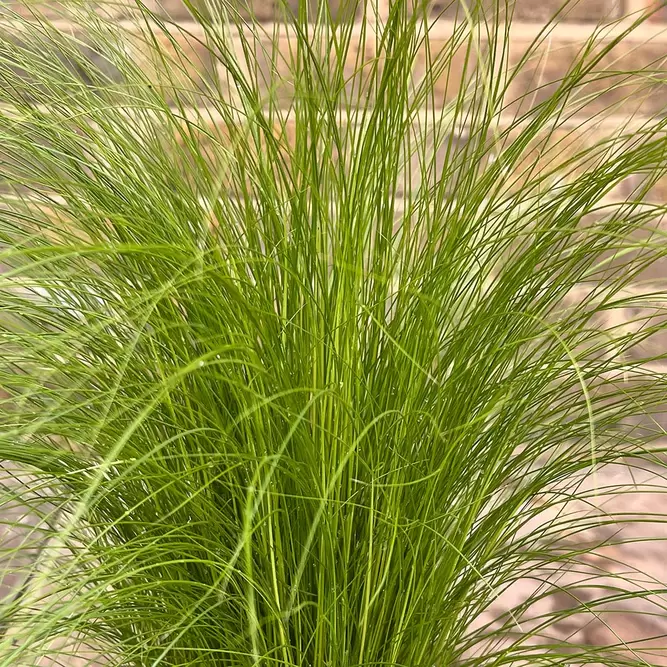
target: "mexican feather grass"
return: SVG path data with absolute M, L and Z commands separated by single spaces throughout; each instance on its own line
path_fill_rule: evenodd
M 4 460 L 3 523 L 26 531 L 28 543 L 3 547 L 4 571 L 24 584 L 1 603 L 0 665 L 84 664 L 130 666 L 423 667 L 461 665 L 648 665 L 650 660 L 622 642 L 606 651 L 549 640 L 549 628 L 595 601 L 526 624 L 526 603 L 492 625 L 478 619 L 512 583 L 534 571 L 557 573 L 599 545 L 573 546 L 565 538 L 613 523 L 611 516 L 567 512 L 573 497 L 591 506 L 603 490 L 595 476 L 607 464 L 624 460 L 637 468 L 662 467 L 659 413 L 666 394 L 659 352 L 645 344 L 662 331 L 661 293 L 644 279 L 666 251 L 658 224 L 666 206 L 649 195 L 667 172 L 666 117 L 637 116 L 605 135 L 604 124 L 663 85 L 658 65 L 626 72 L 615 54 L 644 24 L 639 17 L 594 30 L 563 78 L 547 87 L 539 61 L 530 94 L 515 93 L 521 72 L 548 50 L 555 22 L 547 25 L 519 58 L 510 48 L 512 6 L 460 4 L 444 39 L 430 7 L 399 0 L 380 6 L 280 7 L 284 21 L 267 27 L 240 5 L 185 2 L 191 19 L 176 25 L 155 5 L 59 5 L 46 15 L 34 4 L 5 9 L 0 40 L 0 346 L 0 458 Z M 656 597 L 663 584 L 628 591 L 608 585 L 607 598 Z M 576 118 L 593 104 L 598 111 L 584 128 Z M 633 313 L 621 326 L 607 326 L 616 312 Z M 613 87 L 623 103 L 600 102 Z M 556 585 L 535 592 L 531 603 L 545 598 Z

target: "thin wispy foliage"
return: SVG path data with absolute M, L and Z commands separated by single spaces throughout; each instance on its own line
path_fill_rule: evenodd
M 547 87 L 539 61 L 529 94 L 519 84 L 521 73 L 547 52 L 555 22 L 544 27 L 524 55 L 511 52 L 512 5 L 449 7 L 446 36 L 432 6 L 398 0 L 385 7 L 344 2 L 332 13 L 325 4 L 279 8 L 283 23 L 266 25 L 237 3 L 186 3 L 191 20 L 177 25 L 154 5 L 60 5 L 46 17 L 35 4 L 5 9 L 0 37 L 0 367 L 4 524 L 25 529 L 25 541 L 3 547 L 4 573 L 18 584 L 1 602 L 0 666 L 67 664 L 73 655 L 90 665 L 224 667 L 399 667 L 597 664 L 650 665 L 650 660 L 622 643 L 608 650 L 562 645 L 548 629 L 591 602 L 522 626 L 523 607 L 490 626 L 480 616 L 514 582 L 538 570 L 546 579 L 600 545 L 572 546 L 569 537 L 613 522 L 605 515 L 567 512 L 573 496 L 593 506 L 601 486 L 580 484 L 612 461 L 661 468 L 659 412 L 665 390 L 661 352 L 646 343 L 662 330 L 661 293 L 645 281 L 648 269 L 666 253 L 659 226 L 665 203 L 651 203 L 650 189 L 667 174 L 666 118 L 635 115 L 613 133 L 603 131 L 624 105 L 608 106 L 583 128 L 576 117 L 608 89 L 625 90 L 628 105 L 652 96 L 660 84 L 659 62 L 637 72 L 624 72 L 616 54 L 644 21 L 639 17 L 594 30 L 563 79 Z M 660 583 L 627 593 L 619 582 L 605 597 L 649 597 L 660 614 Z M 530 603 L 554 592 L 545 585 Z M 616 325 L 614 313 L 633 314 Z

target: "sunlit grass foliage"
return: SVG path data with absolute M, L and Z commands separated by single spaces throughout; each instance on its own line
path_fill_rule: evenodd
M 565 511 L 579 477 L 621 458 L 660 465 L 658 411 L 665 397 L 659 355 L 641 345 L 663 327 L 659 319 L 639 321 L 647 299 L 660 303 L 660 292 L 642 282 L 648 267 L 666 252 L 656 223 L 666 211 L 646 194 L 667 171 L 666 118 L 637 116 L 614 132 L 598 131 L 621 107 L 607 109 L 582 130 L 575 115 L 608 87 L 626 85 L 628 102 L 652 94 L 658 73 L 603 70 L 641 22 L 626 21 L 593 33 L 564 78 L 546 92 L 537 79 L 530 94 L 516 93 L 517 72 L 545 47 L 554 25 L 539 33 L 523 58 L 510 57 L 512 6 L 462 5 L 444 30 L 429 7 L 398 0 L 388 6 L 347 7 L 337 15 L 304 5 L 274 28 L 233 4 L 188 5 L 192 20 L 180 27 L 149 6 L 62 6 L 62 15 L 44 18 L 37 6 L 5 11 L 0 39 L 0 348 L 0 457 L 7 462 L 2 503 L 6 525 L 27 524 L 19 505 L 41 518 L 29 535 L 33 550 L 4 547 L 5 570 L 27 577 L 26 587 L 3 599 L 0 666 L 63 664 L 77 652 L 85 663 L 136 666 L 422 667 L 464 665 L 648 664 L 624 648 L 602 654 L 553 642 L 542 655 L 531 644 L 556 618 L 524 629 L 520 609 L 489 630 L 474 621 L 508 586 L 535 568 L 555 571 L 581 555 L 560 540 L 606 520 Z M 618 309 L 634 313 L 635 323 L 607 326 Z

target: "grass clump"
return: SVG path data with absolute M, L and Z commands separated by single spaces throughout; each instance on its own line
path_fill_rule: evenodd
M 608 136 L 578 127 L 574 113 L 599 97 L 599 85 L 628 85 L 634 100 L 655 90 L 655 70 L 605 73 L 602 65 L 642 22 L 593 33 L 565 76 L 548 94 L 513 95 L 520 71 L 545 45 L 553 25 L 541 32 L 518 64 L 509 54 L 510 6 L 461 8 L 441 49 L 431 47 L 437 27 L 429 8 L 398 0 L 385 13 L 373 5 L 346 9 L 340 16 L 364 15 L 358 24 L 303 5 L 291 20 L 270 29 L 234 4 L 187 5 L 192 20 L 180 26 L 138 2 L 129 23 L 118 22 L 110 4 L 96 10 L 63 5 L 64 22 L 27 11 L 8 15 L 0 41 L 0 167 L 5 188 L 0 215 L 1 458 L 12 463 L 5 485 L 5 507 L 27 506 L 42 519 L 31 532 L 40 554 L 11 567 L 28 579 L 25 591 L 4 601 L 0 665 L 32 665 L 77 654 L 90 664 L 309 667 L 582 664 L 595 652 L 549 640 L 543 653 L 533 646 L 562 616 L 522 625 L 522 607 L 488 628 L 477 619 L 508 587 L 531 571 L 555 572 L 590 548 L 562 547 L 564 537 L 612 522 L 604 516 L 565 512 L 582 478 L 619 459 L 660 467 L 656 413 L 665 395 L 659 355 L 641 345 L 663 327 L 655 317 L 640 319 L 647 299 L 660 304 L 661 292 L 641 284 L 647 269 L 663 252 L 654 223 L 666 210 L 647 196 L 667 170 L 665 118 L 646 118 Z M 601 664 L 648 664 L 623 643 L 594 659 Z M 636 314 L 621 327 L 604 327 L 618 310 Z M 619 198 L 618 189 L 631 180 L 634 190 Z M 579 494 L 593 504 L 599 487 Z

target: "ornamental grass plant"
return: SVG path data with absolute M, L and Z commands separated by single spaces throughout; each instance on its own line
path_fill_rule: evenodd
M 420 2 L 281 6 L 282 20 L 268 26 L 238 2 L 184 0 L 191 19 L 177 24 L 157 5 L 65 2 L 56 6 L 14 5 L 3 10 L 0 38 L 0 440 L 2 522 L 25 538 L 2 546 L 1 572 L 17 584 L 1 601 L 0 667 L 84 664 L 126 667 L 425 667 L 527 665 L 649 665 L 652 660 L 621 641 L 606 650 L 563 643 L 549 629 L 583 611 L 595 615 L 597 602 L 575 602 L 567 610 L 526 623 L 527 610 L 560 588 L 553 576 L 605 545 L 574 546 L 568 539 L 614 523 L 604 512 L 570 512 L 573 499 L 589 508 L 607 491 L 601 471 L 613 463 L 662 472 L 663 351 L 650 344 L 665 328 L 660 306 L 665 295 L 645 277 L 667 252 L 660 224 L 667 204 L 649 195 L 667 172 L 667 117 L 640 112 L 665 81 L 658 63 L 627 71 L 618 53 L 646 20 L 637 16 L 595 28 L 562 79 L 546 84 L 539 63 L 560 17 L 541 28 L 524 54 L 512 52 L 510 3 L 463 3 L 442 10 Z M 546 583 L 527 602 L 491 624 L 483 614 L 518 580 L 538 570 Z M 605 601 L 642 597 L 660 615 L 660 581 L 627 591 L 620 575 L 607 580 Z M 514 95 L 517 79 L 536 61 L 531 92 Z M 605 131 L 622 110 L 627 120 Z M 446 36 L 437 12 L 447 12 Z M 579 113 L 596 107 L 583 125 Z

